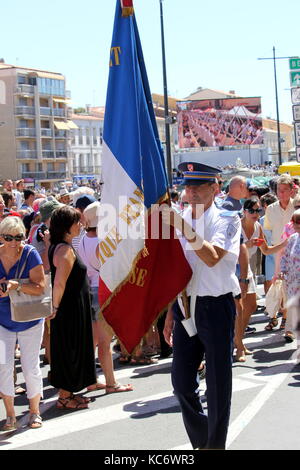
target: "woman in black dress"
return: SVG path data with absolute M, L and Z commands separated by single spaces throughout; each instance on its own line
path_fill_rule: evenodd
M 80 214 L 75 208 L 64 206 L 54 211 L 51 218 L 50 227 L 51 245 L 49 251 L 49 258 L 51 270 L 53 291 L 53 314 L 51 318 L 51 372 L 50 377 L 51 385 L 59 389 L 59 397 L 57 403 L 57 409 L 82 409 L 88 407 L 88 400 L 74 393 L 96 383 L 96 375 L 93 343 L 91 309 L 88 280 L 86 274 L 86 268 L 72 247 L 72 239 L 79 235 L 81 229 Z

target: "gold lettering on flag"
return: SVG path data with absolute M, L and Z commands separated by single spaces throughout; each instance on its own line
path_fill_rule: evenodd
M 149 272 L 145 269 L 136 267 L 132 272 L 129 281 L 130 284 L 134 284 L 139 287 L 144 287 L 145 283 L 145 279 L 148 273 Z
M 101 265 L 104 265 L 108 258 L 112 258 L 115 254 L 118 245 L 123 239 L 117 229 L 117 226 L 114 226 L 109 232 L 103 240 L 99 242 L 97 252 L 97 257 L 99 258 Z M 136 219 L 142 214 L 143 208 L 144 195 L 138 187 L 137 187 L 133 193 L 138 199 L 134 198 L 133 196 L 129 197 L 130 204 L 126 204 L 122 209 L 118 216 L 127 223 L 128 227 Z M 141 271 L 137 280 L 137 286 L 143 286 L 145 274 Z
M 110 61 L 110 67 L 117 65 L 117 66 L 120 65 L 120 60 L 121 50 L 120 46 L 116 46 L 118 47 L 111 47 L 111 55 L 112 57 Z

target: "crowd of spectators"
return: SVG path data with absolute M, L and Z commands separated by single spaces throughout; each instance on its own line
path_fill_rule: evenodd
M 53 290 L 53 314 L 45 321 L 16 325 L 9 317 L 9 298 L 0 284 L 0 337 L 7 346 L 7 361 L 0 356 L 0 390 L 7 413 L 4 431 L 14 430 L 17 426 L 13 403 L 16 389 L 13 356 L 21 358 L 27 393 L 30 405 L 29 424 L 33 429 L 42 426 L 42 419 L 39 413 L 39 403 L 43 394 L 39 361 L 41 341 L 45 349 L 44 365 L 50 364 L 49 381 L 58 391 L 57 409 L 80 409 L 88 407 L 89 399 L 78 393 L 84 389 L 88 391 L 103 389 L 107 393 L 132 391 L 131 384 L 122 385 L 116 381 L 112 356 L 112 342 L 115 336 L 99 313 L 98 291 L 99 265 L 97 254 L 97 209 L 99 205 L 99 195 L 92 187 L 80 187 L 71 192 L 65 187 L 53 193 L 24 188 L 24 181 L 5 180 L 0 197 L 0 266 L 2 282 L 10 289 L 17 289 L 14 279 L 16 267 L 27 251 L 29 246 L 33 247 L 26 273 L 36 287 L 27 287 L 31 293 L 42 289 L 45 273 L 51 273 Z M 222 210 L 238 211 L 242 219 L 242 229 L 241 250 L 237 275 L 240 279 L 241 295 L 235 299 L 237 313 L 235 345 L 237 362 L 245 362 L 247 355 L 252 353 L 243 344 L 244 335 L 256 332 L 249 325 L 251 315 L 257 310 L 257 282 L 263 278 L 266 295 L 275 279 L 283 279 L 289 302 L 300 293 L 300 178 L 284 175 L 274 177 L 267 186 L 256 185 L 242 176 L 234 176 L 226 187 L 220 177 L 214 203 Z M 114 350 L 120 353 L 119 364 L 152 364 L 158 361 L 152 356 L 168 357 L 173 351 L 163 340 L 163 324 L 160 320 L 158 328 L 152 327 L 131 358 L 120 344 L 115 343 Z M 283 304 L 276 316 L 268 319 L 265 330 L 270 331 L 278 326 L 278 316 L 282 315 L 280 327 L 287 343 L 294 341 L 292 310 Z M 172 205 L 181 214 L 189 203 L 186 193 L 174 187 L 170 193 Z M 106 383 L 100 383 L 96 375 L 95 355 L 101 364 Z M 28 338 L 31 334 L 35 341 L 29 355 L 28 348 Z

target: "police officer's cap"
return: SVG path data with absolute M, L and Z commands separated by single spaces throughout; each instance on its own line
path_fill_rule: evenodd
M 179 164 L 178 169 L 183 173 L 184 177 L 183 185 L 199 185 L 204 184 L 210 182 L 215 182 L 218 175 L 222 172 L 220 169 L 196 162 L 184 162 Z

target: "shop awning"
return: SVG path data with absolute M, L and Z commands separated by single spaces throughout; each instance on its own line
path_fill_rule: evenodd
M 41 78 L 46 78 L 50 79 L 63 80 L 65 79 L 63 75 L 59 74 L 57 74 L 49 72 L 38 71 L 34 71 L 29 73 L 30 76 L 37 76 Z
M 67 123 L 60 121 L 54 121 L 54 126 L 55 124 L 56 129 L 63 130 L 68 130 L 70 129 Z
M 78 129 L 78 127 L 73 121 L 69 120 L 67 120 L 67 125 L 68 125 L 70 129 Z
M 53 102 L 60 103 L 64 103 L 66 104 L 70 102 L 70 101 L 69 99 L 57 98 L 53 98 Z

